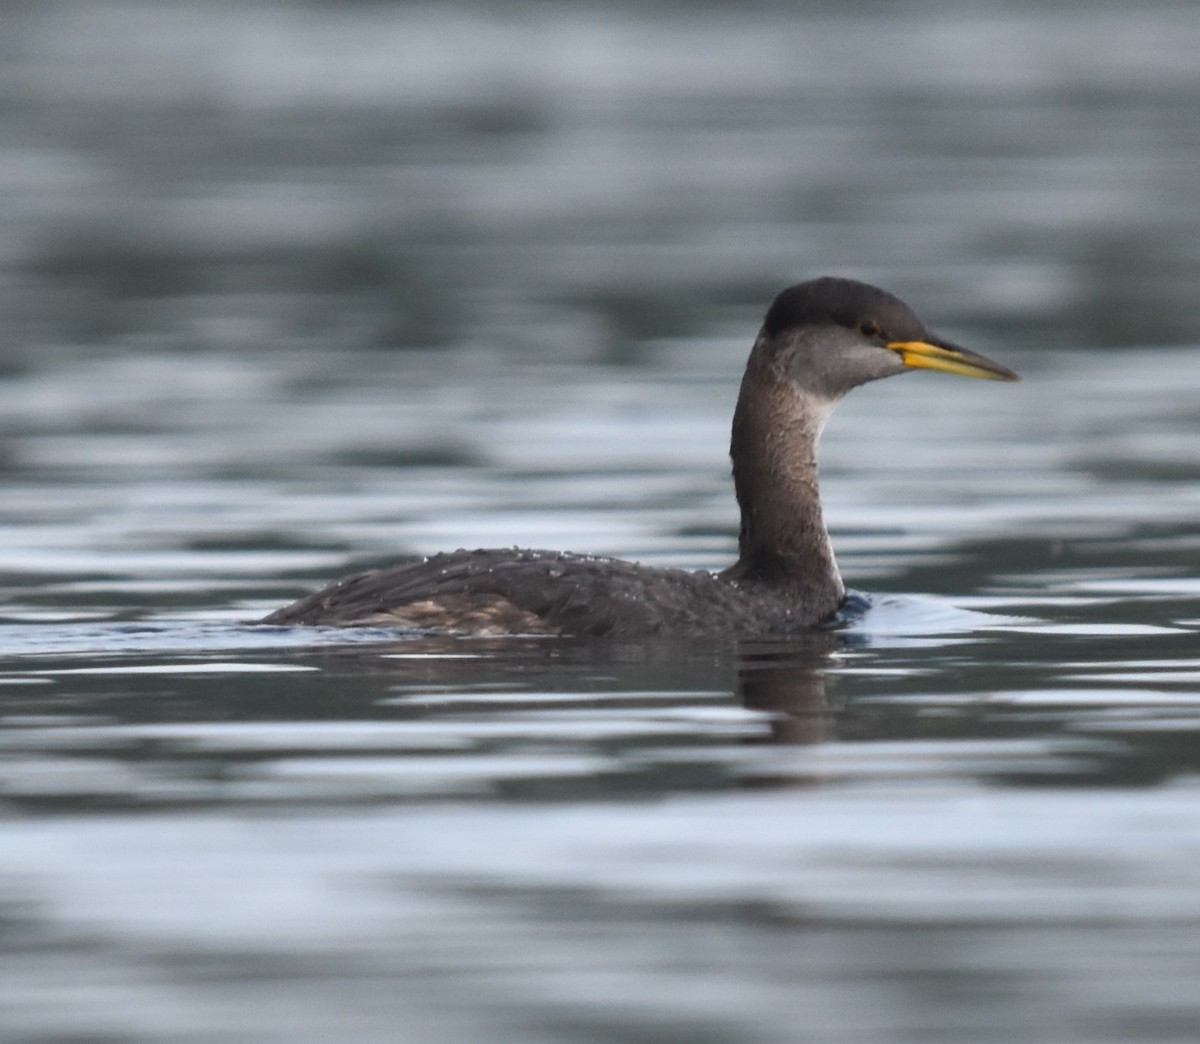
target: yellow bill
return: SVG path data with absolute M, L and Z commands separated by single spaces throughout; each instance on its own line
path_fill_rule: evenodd
M 887 348 L 898 353 L 904 365 L 914 368 L 924 368 L 969 377 L 993 380 L 1017 381 L 1021 378 L 1013 371 L 981 355 L 945 342 L 908 341 L 888 343 Z

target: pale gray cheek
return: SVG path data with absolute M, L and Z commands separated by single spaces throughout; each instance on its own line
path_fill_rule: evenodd
M 899 357 L 886 349 L 862 348 L 843 355 L 837 360 L 837 365 L 823 375 L 820 389 L 813 389 L 829 396 L 840 396 L 857 386 L 903 372 L 905 368 Z
M 866 357 L 856 360 L 856 368 L 858 372 L 865 375 L 862 382 L 879 379 L 899 374 L 907 369 L 904 365 L 899 355 L 885 348 L 880 348 L 873 351 Z

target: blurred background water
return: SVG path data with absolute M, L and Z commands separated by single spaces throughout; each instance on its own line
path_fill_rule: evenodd
M 1200 270 L 1200 12 L 1193 3 L 908 4 L 135 2 L 0 4 L 0 1040 L 16 1042 L 589 1041 L 1195 1040 L 1200 1022 L 1200 643 L 1200 354 L 1194 317 Z M 843 573 L 880 604 L 848 635 L 718 651 L 255 630 L 244 623 L 341 572 L 458 546 L 542 545 L 710 569 L 729 562 L 737 528 L 725 454 L 736 381 L 766 303 L 787 283 L 826 272 L 871 280 L 903 296 L 940 331 L 1021 371 L 1016 387 L 922 375 L 856 391 L 824 436 L 823 491 Z

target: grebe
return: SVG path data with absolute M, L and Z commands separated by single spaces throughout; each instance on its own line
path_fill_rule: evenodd
M 760 637 L 804 632 L 834 622 L 847 597 L 822 516 L 814 450 L 836 402 L 857 385 L 919 368 L 984 379 L 1014 381 L 1020 377 L 1000 364 L 935 336 L 905 303 L 883 290 L 850 279 L 825 277 L 794 285 L 775 297 L 751 351 L 733 417 L 730 455 L 741 518 L 738 561 L 720 573 L 655 568 L 616 559 L 562 552 L 510 549 L 458 550 L 411 563 L 350 576 L 269 615 L 261 623 L 285 626 L 388 627 L 467 635 L 563 634 L 622 640 Z

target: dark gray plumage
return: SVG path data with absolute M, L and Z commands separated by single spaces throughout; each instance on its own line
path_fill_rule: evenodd
M 272 625 L 381 626 L 465 634 L 568 634 L 624 640 L 714 638 L 795 633 L 821 625 L 835 616 L 846 595 L 822 518 L 814 452 L 825 422 L 839 398 L 857 385 L 915 368 L 935 369 L 966 376 L 1015 381 L 1017 376 L 999 364 L 935 337 L 902 301 L 876 287 L 846 279 L 822 278 L 788 288 L 773 301 L 750 355 L 734 415 L 731 445 L 735 489 L 741 513 L 738 562 L 719 574 L 658 569 L 614 559 L 539 550 L 463 550 L 343 579 L 264 618 Z
M 740 587 L 712 573 L 650 568 L 618 559 L 561 552 L 511 549 L 480 549 L 438 554 L 424 560 L 347 577 L 265 618 L 264 624 L 398 627 L 481 635 L 566 633 L 584 636 L 629 639 L 649 637 L 702 635 L 716 631 L 749 634 L 803 629 L 814 621 L 792 615 L 800 610 L 779 592 Z

